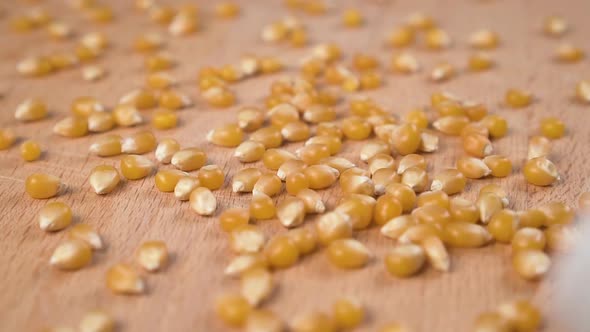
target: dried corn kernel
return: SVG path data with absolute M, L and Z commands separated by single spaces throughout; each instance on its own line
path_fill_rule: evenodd
M 550 139 L 556 139 L 561 138 L 564 134 L 566 129 L 565 125 L 562 121 L 555 117 L 548 117 L 541 120 L 540 125 L 540 130 L 542 134 L 546 137 Z
M 511 243 L 513 252 L 520 250 L 544 250 L 546 243 L 546 239 L 545 235 L 543 231 L 535 228 L 525 227 L 518 230 L 514 235 Z
M 411 189 L 417 193 L 425 191 L 429 187 L 430 183 L 429 177 L 427 172 L 423 169 L 419 167 L 414 166 L 405 170 L 401 177 L 401 183 L 407 185 Z
M 434 191 L 436 190 L 440 190 L 448 194 L 448 195 L 452 195 L 463 191 L 466 185 L 466 179 L 462 172 L 456 169 L 446 169 L 436 174 L 433 179 L 430 189 Z
M 390 183 L 386 188 L 386 193 L 393 195 L 402 205 L 403 211 L 406 212 L 412 211 L 416 203 L 416 194 L 414 190 L 407 185 L 402 183 Z
M 102 240 L 100 236 L 91 226 L 87 224 L 83 224 L 79 223 L 71 227 L 68 233 L 68 238 L 81 240 L 87 243 L 91 248 L 95 250 L 99 250 L 103 248 L 103 244 Z
M 188 176 L 188 174 L 182 171 L 178 170 L 159 170 L 156 174 L 154 178 L 156 187 L 163 192 L 173 192 L 181 178 Z
M 529 302 L 525 300 L 519 300 L 503 304 L 498 307 L 498 312 L 519 332 L 530 332 L 537 331 L 540 327 L 542 318 L 538 309 Z
M 17 66 L 17 70 L 21 75 L 31 77 L 38 77 L 47 75 L 54 71 L 53 65 L 47 58 L 41 57 L 30 57 L 18 62 Z
M 306 208 L 303 200 L 297 197 L 288 197 L 278 205 L 276 209 L 276 213 L 277 217 L 283 226 L 288 227 L 295 227 L 300 225 L 304 222 Z
M 405 74 L 412 74 L 417 72 L 420 70 L 421 66 L 419 62 L 412 54 L 408 53 L 402 53 L 394 56 L 391 60 L 391 67 L 393 71 L 398 73 Z
M 516 272 L 523 278 L 529 280 L 537 280 L 543 277 L 549 270 L 551 263 L 549 256 L 540 250 L 532 250 L 520 250 L 513 254 L 513 266 Z
M 386 224 L 382 226 L 380 231 L 382 235 L 392 239 L 397 240 L 407 230 L 417 222 L 413 216 L 409 215 L 402 215 L 389 220 Z
M 54 251 L 50 259 L 50 264 L 62 270 L 77 270 L 89 264 L 92 259 L 92 251 L 90 246 L 84 241 L 76 239 L 68 239 L 59 245 Z
M 47 107 L 43 101 L 34 97 L 33 99 L 28 99 L 18 105 L 15 111 L 15 119 L 22 121 L 36 121 L 45 118 L 47 115 Z
M 520 227 L 540 228 L 547 223 L 547 218 L 541 210 L 537 209 L 528 209 L 530 210 L 521 211 L 518 213 L 520 221 Z
M 140 131 L 129 137 L 124 138 L 122 142 L 121 148 L 123 153 L 132 154 L 144 154 L 152 151 L 156 149 L 157 145 L 157 141 L 155 137 L 151 131 Z
M 235 104 L 236 100 L 235 94 L 227 88 L 223 87 L 216 86 L 206 90 L 202 94 L 203 98 L 207 101 L 208 104 L 214 107 L 220 108 L 224 108 L 229 107 Z
M 371 125 L 363 119 L 356 117 L 349 117 L 342 120 L 341 128 L 346 138 L 354 140 L 361 140 L 365 139 L 370 136 L 371 132 Z
M 473 332 L 485 332 L 489 331 L 506 332 L 513 330 L 512 324 L 503 316 L 496 312 L 487 312 L 479 315 L 474 324 Z
M 426 260 L 426 256 L 424 251 L 420 246 L 413 244 L 400 244 L 395 247 L 386 254 L 385 259 L 385 265 L 388 272 L 394 276 L 402 278 L 414 275 L 421 270 Z
M 161 92 L 158 98 L 158 103 L 160 107 L 171 110 L 176 110 L 188 107 L 192 105 L 192 101 L 188 96 L 173 90 L 166 90 Z
M 263 173 L 257 168 L 246 168 L 237 172 L 234 176 L 232 180 L 232 192 L 251 192 L 255 184 Z
M 298 261 L 300 254 L 297 247 L 292 239 L 288 235 L 278 234 L 269 241 L 264 249 L 265 254 L 270 265 L 275 268 L 282 269 L 287 268 L 293 265 Z
M 327 249 L 327 255 L 330 262 L 338 267 L 349 269 L 361 268 L 367 264 L 371 256 L 370 252 L 363 244 L 356 240 L 352 239 L 338 239 L 331 242 Z
M 154 272 L 163 269 L 167 263 L 169 258 L 168 250 L 166 244 L 162 241 L 153 240 L 151 241 L 147 241 L 142 243 L 137 250 L 136 257 L 138 264 L 142 267 L 149 272 Z
M 492 238 L 492 234 L 485 228 L 477 224 L 463 221 L 454 221 L 444 225 L 443 235 L 443 239 L 446 244 L 453 247 L 468 248 L 474 248 L 486 245 Z
M 36 142 L 32 140 L 28 140 L 24 142 L 23 142 L 20 147 L 20 151 L 21 155 L 24 160 L 29 162 L 37 160 L 41 155 L 41 149 L 40 145 Z
M 241 295 L 247 300 L 249 304 L 255 307 L 268 298 L 274 289 L 274 283 L 271 272 L 263 268 L 255 268 L 244 272 L 241 277 Z
M 171 87 L 177 84 L 177 80 L 169 74 L 162 72 L 156 72 L 148 74 L 146 79 L 146 83 L 147 87 L 154 89 L 166 89 Z
M 115 125 L 115 120 L 112 113 L 104 112 L 96 112 L 88 115 L 88 130 L 91 132 L 103 132 L 111 130 Z
M 190 176 L 184 176 L 179 179 L 176 184 L 174 188 L 174 194 L 176 198 L 182 201 L 186 201 L 190 199 L 190 194 L 192 191 L 200 186 L 198 179 Z
M 484 117 L 482 120 L 483 125 L 488 128 L 489 134 L 492 138 L 500 138 L 506 135 L 508 129 L 508 125 L 506 119 L 498 115 L 492 114 Z
M 545 231 L 546 242 L 546 246 L 549 251 L 560 252 L 568 252 L 574 244 L 574 234 L 571 229 L 565 225 L 559 224 L 553 224 L 548 227 Z
M 126 264 L 116 264 L 107 270 L 106 279 L 106 284 L 109 289 L 115 293 L 127 295 L 135 295 L 143 293 L 146 288 L 145 283 L 141 277 L 136 273 L 132 267 Z
M 145 66 L 148 71 L 152 72 L 156 72 L 160 71 L 167 70 L 173 67 L 175 63 L 173 59 L 169 55 L 162 53 L 158 54 L 149 55 L 145 60 Z
M 482 49 L 492 49 L 497 47 L 499 43 L 499 36 L 494 31 L 483 29 L 475 32 L 471 34 L 469 41 L 470 45 L 475 48 Z
M 104 157 L 112 156 L 121 154 L 122 150 L 121 144 L 122 138 L 118 135 L 107 135 L 103 136 L 90 146 L 89 150 L 90 152 L 99 156 Z
M 550 16 L 545 19 L 543 25 L 543 29 L 546 35 L 554 37 L 558 37 L 561 36 L 567 32 L 569 28 L 569 25 L 567 21 L 561 17 L 555 16 Z
M 94 168 L 91 172 L 89 178 L 89 182 L 91 186 L 96 193 L 100 195 L 107 194 L 114 190 L 117 186 L 120 181 L 120 176 L 117 170 L 113 166 L 107 165 L 99 165 Z
M 424 250 L 429 261 L 432 266 L 436 269 L 443 272 L 448 272 L 450 269 L 450 258 L 446 249 L 442 241 L 436 236 L 429 236 L 422 240 L 420 244 Z
M 343 12 L 342 17 L 342 22 L 344 26 L 352 28 L 353 27 L 357 27 L 361 26 L 364 22 L 364 19 L 361 13 L 356 9 L 348 9 Z
M 428 48 L 434 50 L 439 50 L 447 48 L 450 46 L 452 42 L 450 37 L 447 32 L 439 28 L 434 27 L 426 30 L 425 35 L 425 43 Z
M 119 105 L 115 107 L 112 113 L 115 123 L 120 126 L 125 127 L 129 127 L 137 125 L 143 123 L 143 116 L 139 113 L 138 109 L 134 106 L 123 104 L 124 105 Z
M 394 47 L 399 48 L 408 46 L 414 42 L 415 36 L 414 31 L 409 27 L 405 26 L 401 26 L 393 29 L 388 35 L 386 41 L 388 45 Z
M 550 202 L 552 203 L 547 203 L 539 207 L 539 210 L 546 216 L 545 222 L 545 226 L 556 224 L 568 224 L 572 222 L 574 218 L 575 214 L 574 210 L 566 204 L 559 202 Z
M 469 134 L 462 137 L 464 138 L 462 140 L 464 150 L 469 154 L 476 157 L 482 158 L 491 155 L 493 151 L 493 147 L 491 142 L 486 136 L 475 134 Z
M 551 141 L 547 138 L 543 136 L 534 136 L 529 139 L 528 148 L 528 155 L 527 159 L 533 159 L 539 157 L 548 157 L 551 151 Z
M 57 194 L 61 185 L 61 182 L 59 178 L 54 176 L 40 173 L 34 173 L 27 177 L 25 184 L 25 188 L 30 197 L 38 199 L 45 199 L 53 197 Z
M 65 228 L 71 224 L 72 218 L 72 212 L 69 206 L 64 203 L 60 202 L 52 202 L 45 205 L 39 212 L 38 217 L 39 227 L 43 230 L 52 232 L 61 230 Z
M 221 228 L 226 232 L 230 232 L 239 227 L 243 225 L 247 225 L 249 222 L 250 214 L 247 209 L 239 208 L 231 208 L 226 210 L 220 215 L 219 220 Z
M 487 176 L 491 174 L 491 170 L 483 161 L 483 160 L 472 157 L 462 157 L 457 160 L 457 169 L 466 177 L 472 179 L 478 179 Z
M 476 223 L 479 219 L 479 211 L 476 205 L 472 202 L 468 200 L 458 197 L 454 197 L 450 202 L 449 207 L 449 211 L 454 221 L 473 223 Z
M 487 226 L 488 230 L 495 240 L 499 242 L 507 243 L 511 241 L 519 226 L 519 219 L 517 214 L 513 210 L 504 209 L 493 214 Z
M 264 234 L 260 232 L 257 228 L 252 225 L 243 225 L 235 228 L 230 234 L 230 245 L 232 250 L 237 253 L 242 254 L 252 254 L 261 251 L 264 245 L 265 241 Z
M 216 165 L 208 165 L 203 167 L 199 170 L 198 177 L 201 186 L 205 187 L 211 190 L 215 190 L 220 188 L 223 184 L 225 179 L 225 175 L 221 169 Z
M 183 171 L 191 171 L 199 169 L 204 166 L 207 160 L 207 156 L 201 149 L 195 148 L 184 148 L 174 153 L 171 159 L 171 164 L 177 168 Z
M 352 225 L 350 221 L 350 217 L 347 215 L 338 211 L 331 211 L 320 216 L 316 224 L 316 229 L 318 240 L 322 245 L 327 245 L 338 239 L 349 238 L 352 236 Z
M 309 182 L 309 189 L 324 189 L 331 186 L 337 179 L 339 175 L 338 170 L 326 165 L 312 165 L 302 170 Z
M 84 136 L 88 133 L 88 123 L 87 119 L 81 117 L 76 116 L 72 117 L 67 117 L 59 121 L 54 125 L 53 130 L 54 133 L 64 137 L 68 137 L 72 138 Z
M 585 52 L 581 49 L 571 44 L 562 44 L 558 46 L 555 53 L 555 57 L 559 62 L 566 63 L 575 63 L 581 61 L 586 57 Z
M 107 313 L 103 311 L 99 310 L 92 310 L 94 311 L 87 312 L 80 321 L 79 328 L 80 332 L 111 332 L 115 331 L 115 320 Z
M 470 120 L 467 116 L 455 115 L 450 115 L 441 117 L 435 121 L 432 124 L 435 129 L 447 135 L 456 136 L 460 135 L 463 129 L 468 125 Z
M 129 155 L 122 158 L 120 164 L 121 173 L 122 173 L 124 177 L 130 180 L 136 180 L 141 179 L 149 175 L 154 167 L 154 163 L 150 160 L 140 155 Z
M 191 192 L 189 200 L 191 209 L 201 216 L 209 216 L 213 214 L 217 208 L 217 200 L 210 190 L 205 187 L 198 187 Z
M 264 220 L 274 218 L 277 212 L 276 207 L 272 200 L 269 196 L 262 194 L 253 195 L 250 205 L 250 214 L 254 219 L 259 220 Z
M 244 254 L 236 256 L 227 266 L 224 272 L 227 275 L 234 277 L 238 276 L 252 269 L 261 268 L 267 268 L 267 263 L 266 258 L 261 252 L 256 254 Z
M 435 82 L 441 82 L 450 79 L 455 76 L 456 72 L 456 70 L 454 66 L 446 62 L 444 62 L 436 65 L 432 70 L 430 74 L 430 79 Z
M 122 105 L 130 105 L 140 110 L 152 109 L 157 106 L 157 99 L 155 94 L 148 90 L 144 89 L 135 89 L 120 98 L 119 103 Z
M 470 56 L 468 62 L 468 69 L 474 72 L 478 72 L 487 70 L 492 68 L 495 64 L 494 60 L 488 55 L 486 54 L 481 53 L 477 53 Z
M 378 225 L 384 225 L 392 219 L 401 215 L 402 211 L 402 206 L 395 196 L 391 194 L 385 194 L 378 198 L 375 205 L 373 215 L 374 222 Z
M 490 155 L 483 158 L 483 161 L 488 167 L 491 171 L 491 175 L 495 177 L 505 177 L 509 175 L 512 171 L 512 162 L 506 157 L 499 155 Z
M 437 205 L 446 209 L 449 209 L 450 203 L 448 195 L 443 191 L 438 190 L 434 191 L 426 191 L 420 194 L 417 198 L 417 203 L 418 207 L 420 207 L 431 204 Z
M 411 154 L 417 151 L 420 146 L 421 138 L 420 134 L 420 130 L 415 126 L 411 124 L 403 124 L 395 128 L 390 138 L 389 142 L 392 146 L 399 154 L 404 155 Z
M 360 325 L 363 321 L 365 317 L 365 313 L 363 307 L 357 300 L 349 298 L 341 298 L 334 302 L 332 307 L 333 315 L 333 319 L 335 324 L 338 328 L 345 329 L 352 329 Z
M 137 37 L 134 42 L 134 47 L 136 51 L 141 52 L 146 52 L 144 53 L 152 52 L 158 50 L 162 48 L 164 44 L 164 37 L 157 33 L 147 33 Z
M 250 135 L 250 140 L 256 141 L 264 144 L 267 149 L 281 147 L 283 139 L 280 129 L 273 127 L 266 127 L 257 130 Z
M 247 332 L 257 332 L 261 331 L 274 332 L 281 332 L 285 329 L 283 321 L 272 312 L 267 310 L 252 310 L 248 315 L 245 330 Z
M 504 205 L 502 200 L 500 196 L 499 196 L 494 193 L 488 192 L 486 193 L 481 193 L 476 201 L 476 205 L 479 211 L 480 221 L 484 224 L 488 224 L 494 215 L 503 209 Z M 508 211 L 501 219 L 508 219 L 512 217 Z M 516 219 L 516 217 L 513 218 Z
M 8 129 L 0 129 L 0 150 L 5 150 L 11 147 L 11 146 L 16 140 L 16 136 L 12 130 Z
M 528 160 L 523 167 L 523 172 L 525 177 L 528 182 L 534 185 L 541 186 L 547 186 L 552 184 L 556 181 L 560 180 L 560 177 L 556 167 L 551 161 L 544 157 L 539 157 Z

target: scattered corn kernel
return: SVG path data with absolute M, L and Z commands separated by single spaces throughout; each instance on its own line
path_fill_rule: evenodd
M 256 168 L 246 168 L 236 172 L 232 180 L 232 191 L 237 193 L 242 192 L 252 192 L 254 186 L 262 174 L 260 170 Z
M 363 244 L 356 240 L 352 239 L 338 239 L 331 242 L 327 249 L 327 256 L 331 263 L 341 268 L 352 269 L 361 268 L 367 264 L 371 256 L 370 252 Z
M 94 168 L 91 172 L 89 178 L 89 182 L 91 186 L 96 193 L 100 195 L 107 194 L 113 191 L 117 186 L 120 181 L 120 176 L 117 170 L 113 166 L 107 165 L 99 165 Z
M 546 35 L 554 37 L 559 37 L 566 33 L 569 29 L 569 25 L 567 21 L 563 18 L 558 16 L 551 16 L 544 19 L 543 29 Z
M 71 227 L 68 233 L 68 238 L 81 240 L 87 243 L 91 248 L 95 250 L 99 250 L 103 248 L 103 244 L 102 240 L 100 236 L 90 225 L 86 224 L 78 223 Z
M 154 272 L 160 270 L 165 267 L 168 261 L 169 257 L 168 250 L 166 245 L 163 241 L 154 240 L 150 241 L 146 241 L 141 244 L 137 250 L 136 257 L 138 264 L 143 268 L 149 272 Z
M 497 47 L 499 43 L 499 36 L 494 31 L 483 29 L 475 32 L 471 34 L 469 42 L 472 47 L 480 49 L 492 49 Z
M 275 268 L 282 269 L 287 268 L 293 265 L 298 261 L 300 254 L 296 244 L 288 235 L 280 234 L 275 236 L 269 241 L 264 249 L 265 254 L 270 265 Z
M 476 202 L 476 205 L 479 211 L 479 215 L 480 221 L 484 224 L 488 224 L 494 215 L 503 209 L 504 205 L 501 197 L 493 193 L 488 192 L 480 194 Z M 511 217 L 510 213 L 508 213 L 500 219 L 510 219 Z M 511 225 L 507 222 L 508 226 Z
M 523 172 L 525 177 L 528 182 L 534 185 L 541 186 L 547 186 L 552 184 L 556 181 L 560 181 L 560 177 L 556 167 L 551 161 L 544 157 L 537 157 L 526 161 L 526 162 L 523 168 Z
M 58 231 L 63 229 L 70 225 L 72 220 L 72 212 L 69 206 L 62 202 L 52 202 L 47 204 L 39 211 L 38 218 L 39 225 L 41 229 L 49 232 Z
M 121 172 L 123 176 L 129 180 L 136 180 L 144 178 L 149 175 L 154 167 L 154 163 L 150 160 L 143 156 L 139 155 L 127 155 L 121 159 L 120 166 Z
M 566 130 L 565 125 L 561 120 L 555 117 L 548 117 L 541 120 L 540 125 L 540 130 L 543 135 L 544 136 L 550 139 L 557 139 L 563 137 Z
M 353 329 L 359 326 L 363 321 L 365 317 L 364 307 L 356 299 L 348 298 L 340 298 L 334 302 L 332 307 L 333 317 L 334 322 L 337 328 L 346 329 Z
M 555 53 L 555 57 L 557 61 L 564 63 L 575 63 L 581 61 L 586 57 L 585 52 L 581 49 L 571 44 L 565 43 L 567 44 L 562 44 L 558 46 Z
M 540 250 L 532 250 L 520 250 L 513 254 L 513 266 L 516 272 L 523 278 L 529 280 L 537 280 L 543 277 L 549 270 L 551 263 L 549 256 Z
M 174 153 L 171 159 L 171 164 L 177 168 L 181 170 L 186 172 L 195 170 L 199 169 L 204 166 L 207 160 L 207 156 L 201 149 L 195 148 L 183 148 Z
M 209 216 L 213 214 L 217 208 L 217 200 L 210 190 L 205 187 L 198 187 L 191 192 L 190 197 L 190 206 L 193 211 L 202 216 Z
M 50 264 L 62 270 L 77 270 L 89 264 L 92 259 L 92 251 L 90 246 L 84 241 L 76 239 L 68 239 L 60 244 L 54 251 L 50 259 Z
M 125 127 L 129 127 L 137 125 L 143 123 L 143 117 L 135 106 L 124 104 L 115 107 L 112 113 L 115 123 L 120 126 Z
M 34 173 L 27 177 L 25 184 L 25 188 L 30 197 L 37 199 L 45 199 L 53 197 L 57 194 L 61 186 L 61 182 L 59 178 L 54 176 L 40 173 Z
M 244 272 L 241 276 L 241 294 L 248 302 L 248 303 L 254 307 L 258 306 L 272 295 L 275 285 L 271 272 L 264 268 L 255 268 Z
M 146 289 L 145 283 L 136 271 L 130 265 L 118 263 L 120 264 L 113 265 L 106 273 L 106 284 L 108 288 L 116 294 L 131 295 L 136 295 L 144 293 Z
M 47 115 L 47 107 L 43 101 L 34 97 L 33 99 L 28 99 L 18 105 L 15 111 L 15 119 L 22 121 L 36 121 L 45 118 Z
M 64 137 L 68 137 L 72 138 L 84 136 L 88 133 L 88 123 L 87 119 L 77 116 L 67 117 L 59 121 L 54 125 L 53 130 L 54 133 Z

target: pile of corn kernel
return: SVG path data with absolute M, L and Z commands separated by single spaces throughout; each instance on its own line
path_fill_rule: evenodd
M 165 71 L 176 65 L 173 56 L 163 52 L 167 36 L 152 33 L 139 36 L 131 47 L 145 56 L 145 87 L 128 91 L 111 110 L 94 97 L 82 96 L 72 101 L 71 115 L 54 123 L 53 133 L 67 138 L 98 134 L 88 153 L 101 157 L 121 156 L 119 168 L 99 164 L 88 176 L 89 187 L 98 195 L 109 195 L 123 179 L 131 181 L 153 176 L 156 189 L 173 195 L 200 216 L 214 216 L 234 253 L 223 273 L 240 281 L 240 292 L 220 295 L 214 309 L 224 324 L 251 332 L 328 332 L 354 329 L 365 321 L 365 308 L 355 298 L 337 298 L 329 314 L 318 310 L 296 316 L 288 323 L 263 306 L 277 286 L 272 272 L 295 265 L 306 256 L 321 251 L 336 268 L 361 269 L 374 257 L 367 247 L 353 237 L 356 231 L 379 226 L 382 235 L 393 240 L 391 250 L 381 259 L 384 269 L 396 278 L 416 277 L 428 266 L 443 273 L 450 272 L 452 259 L 447 248 L 479 248 L 495 242 L 511 245 L 514 274 L 528 280 L 540 280 L 550 271 L 550 252 L 566 252 L 574 240 L 574 209 L 559 201 L 520 211 L 511 210 L 508 192 L 494 183 L 482 187 L 475 202 L 455 196 L 464 191 L 468 182 L 491 177 L 502 178 L 514 173 L 511 159 L 495 153 L 493 141 L 508 134 L 509 122 L 481 103 L 445 92 L 433 93 L 428 107 L 409 111 L 400 119 L 368 97 L 350 97 L 346 94 L 383 87 L 382 75 L 388 71 L 409 76 L 422 71 L 421 64 L 408 48 L 415 46 L 439 52 L 453 46 L 453 38 L 430 16 L 418 12 L 386 34 L 385 45 L 404 51 L 393 56 L 387 69 L 372 54 L 354 53 L 348 66 L 343 48 L 333 43 L 315 44 L 301 61 L 297 74 L 272 81 L 264 104 L 239 108 L 234 122 L 212 129 L 204 138 L 214 147 L 233 149 L 233 156 L 243 164 L 261 161 L 264 167 L 247 167 L 228 175 L 217 165 L 207 165 L 207 152 L 194 146 L 184 146 L 172 137 L 158 140 L 151 130 L 141 130 L 128 137 L 105 133 L 120 127 L 132 127 L 146 123 L 144 110 L 155 109 L 149 122 L 156 131 L 178 127 L 177 110 L 193 106 L 192 99 L 174 89 L 178 81 Z M 73 210 L 63 202 L 51 201 L 38 212 L 39 227 L 46 232 L 68 231 L 68 238 L 56 247 L 48 260 L 56 269 L 77 270 L 91 264 L 94 251 L 104 249 L 100 234 L 87 223 L 72 224 Z M 286 69 L 280 58 L 249 55 L 234 64 L 199 69 L 196 81 L 203 100 L 216 109 L 237 105 L 237 99 L 230 85 Z M 82 66 L 82 79 L 92 81 L 108 78 L 106 70 L 91 60 L 108 55 L 109 37 L 102 33 L 82 34 L 75 49 L 44 56 L 26 57 L 15 66 L 22 76 L 38 77 Z M 156 0 L 136 0 L 136 6 L 156 24 L 164 26 L 171 37 L 200 33 L 204 15 L 231 20 L 242 13 L 237 2 L 220 2 L 208 13 L 193 5 L 176 6 L 158 5 Z M 137 248 L 135 265 L 115 263 L 104 276 L 106 287 L 115 294 L 138 295 L 146 292 L 146 281 L 137 267 L 154 274 L 166 267 L 170 256 L 164 241 L 146 241 Z M 567 134 L 566 125 L 557 117 L 543 118 L 528 143 L 528 158 L 520 168 L 531 186 L 556 186 L 561 181 L 558 168 L 550 161 L 552 142 Z M 526 299 L 504 303 L 474 319 L 473 332 L 536 332 L 542 324 L 541 312 Z M 59 21 L 39 6 L 10 20 L 11 29 L 20 34 L 42 29 L 55 39 L 74 38 L 75 27 Z M 292 16 L 265 24 L 260 34 L 262 41 L 296 47 L 310 47 L 307 26 Z M 467 71 L 477 72 L 494 69 L 495 63 L 490 51 L 502 45 L 499 34 L 484 28 L 471 34 L 467 44 L 475 50 L 466 62 Z M 342 29 L 354 29 L 368 23 L 358 9 L 338 9 L 321 0 L 285 0 L 284 4 L 294 11 L 312 15 L 340 14 Z M 459 136 L 464 152 L 454 167 L 430 175 L 425 155 L 437 152 L 441 138 Z M 60 195 L 61 179 L 48 174 L 30 174 L 24 188 L 32 199 L 47 199 Z M 71 4 L 90 20 L 106 25 L 117 17 L 107 4 L 91 0 L 76 0 Z M 251 196 L 249 207 L 218 210 L 215 191 L 223 186 L 226 177 L 231 177 L 231 190 Z M 80 332 L 106 332 L 115 330 L 117 323 L 107 311 L 95 310 L 80 318 Z M 48 107 L 42 99 L 28 99 L 15 109 L 15 118 L 26 123 L 46 119 Z M 524 108 L 535 102 L 535 95 L 519 89 L 509 89 L 503 103 L 510 108 Z M 560 44 L 553 55 L 557 62 L 572 63 L 585 59 L 584 50 L 570 44 Z M 565 18 L 550 16 L 543 24 L 543 34 L 557 39 L 570 29 Z M 441 83 L 462 73 L 446 61 L 428 71 L 428 80 Z M 42 157 L 43 145 L 28 139 L 20 145 L 21 158 L 30 163 Z M 338 155 L 346 141 L 365 141 L 359 152 L 360 166 Z M 254 221 L 275 219 L 290 231 L 266 238 Z M 329 212 L 318 191 L 339 185 L 342 195 L 336 207 Z M 572 89 L 578 102 L 590 104 L 590 81 L 581 81 Z M 8 127 L 0 129 L 0 150 L 12 149 L 17 137 Z M 393 322 L 378 329 L 382 332 L 412 331 L 404 322 Z M 580 193 L 579 209 L 590 208 L 590 192 Z M 292 141 L 305 143 L 294 154 L 283 148 Z M 46 331 L 75 331 L 70 328 L 50 328 Z M 157 164 L 144 155 L 154 153 Z M 158 170 L 158 164 L 175 167 Z M 284 195 L 277 206 L 274 198 Z M 347 109 L 344 115 L 335 108 Z

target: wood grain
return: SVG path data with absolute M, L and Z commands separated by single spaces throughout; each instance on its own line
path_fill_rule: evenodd
M 71 102 L 76 96 L 93 95 L 111 107 L 123 94 L 142 84 L 144 77 L 142 57 L 130 51 L 130 42 L 142 32 L 162 30 L 132 8 L 132 1 L 110 1 L 117 13 L 116 23 L 103 26 L 90 25 L 78 12 L 58 0 L 42 2 L 52 14 L 74 25 L 79 34 L 95 30 L 103 31 L 112 38 L 112 47 L 99 63 L 109 70 L 108 78 L 96 83 L 83 82 L 79 69 L 68 70 L 44 79 L 23 79 L 14 72 L 15 64 L 21 57 L 71 48 L 74 42 L 50 42 L 42 31 L 18 36 L 8 31 L 7 20 L 28 7 L 21 4 L 1 3 L 6 12 L 0 23 L 0 110 L 0 127 L 13 128 L 21 139 L 33 138 L 41 142 L 45 151 L 42 160 L 26 164 L 20 159 L 17 146 L 0 153 L 0 331 L 36 331 L 46 326 L 75 326 L 85 311 L 103 307 L 117 318 L 122 331 L 221 331 L 225 329 L 212 313 L 212 303 L 217 294 L 238 288 L 238 283 L 221 275 L 230 256 L 225 235 L 216 224 L 216 218 L 201 218 L 171 195 L 156 191 L 152 178 L 127 182 L 105 197 L 92 194 L 86 181 L 91 168 L 102 163 L 118 165 L 118 158 L 103 159 L 87 155 L 88 147 L 99 135 L 75 139 L 58 138 L 50 132 L 53 124 L 67 113 Z M 433 53 L 418 49 L 414 51 L 426 68 L 445 60 L 463 68 L 471 51 L 464 43 L 470 32 L 487 26 L 500 34 L 503 46 L 492 52 L 499 67 L 482 75 L 465 73 L 442 85 L 427 83 L 424 72 L 407 78 L 387 73 L 385 88 L 365 93 L 399 115 L 413 107 L 427 105 L 430 93 L 443 89 L 486 104 L 509 119 L 510 135 L 494 142 L 496 152 L 509 156 L 516 166 L 514 174 L 505 179 L 470 182 L 465 197 L 473 198 L 479 187 L 494 180 L 510 192 L 512 209 L 522 209 L 555 199 L 574 205 L 578 193 L 590 189 L 588 108 L 571 101 L 572 90 L 577 80 L 590 77 L 588 60 L 572 65 L 559 65 L 551 61 L 552 50 L 560 43 L 539 34 L 541 19 L 552 14 L 564 15 L 574 28 L 564 39 L 590 50 L 588 42 L 590 2 L 586 0 L 552 1 L 548 0 L 476 1 L 399 0 L 395 1 L 337 1 L 338 6 L 357 6 L 366 14 L 368 24 L 359 30 L 346 30 L 339 25 L 338 9 L 323 17 L 300 16 L 308 26 L 314 43 L 331 41 L 343 46 L 348 56 L 357 50 L 377 55 L 386 64 L 392 52 L 381 45 L 385 32 L 416 10 L 433 14 L 455 39 L 455 46 L 447 52 Z M 452 272 L 444 275 L 429 269 L 418 277 L 400 281 L 389 276 L 382 266 L 383 253 L 393 244 L 372 229 L 358 233 L 357 238 L 368 245 L 377 258 L 361 271 L 341 271 L 328 264 L 322 251 L 304 259 L 294 268 L 276 273 L 280 288 L 267 305 L 286 320 L 301 312 L 317 309 L 328 311 L 333 300 L 342 295 L 357 296 L 367 307 L 370 317 L 359 331 L 372 331 L 388 321 L 406 322 L 415 331 L 468 331 L 476 314 L 516 297 L 531 297 L 545 309 L 551 298 L 551 285 L 524 282 L 512 273 L 507 246 L 495 245 L 479 250 L 452 250 Z M 231 150 L 211 146 L 203 140 L 206 130 L 235 118 L 235 110 L 211 110 L 199 97 L 195 82 L 196 72 L 201 66 L 235 62 L 242 54 L 278 55 L 288 63 L 293 73 L 298 59 L 309 50 L 262 44 L 258 37 L 261 26 L 288 14 L 279 1 L 243 0 L 243 15 L 235 21 L 219 21 L 206 14 L 203 31 L 189 37 L 170 39 L 167 49 L 180 64 L 171 72 L 183 82 L 179 88 L 197 101 L 195 107 L 179 112 L 181 123 L 178 129 L 155 133 L 159 138 L 173 136 L 187 146 L 199 146 L 207 151 L 210 163 L 218 163 L 229 175 L 222 190 L 216 191 L 220 211 L 229 206 L 246 206 L 249 196 L 233 194 L 227 187 L 233 173 L 244 166 L 231 158 Z M 44 172 L 61 177 L 68 189 L 55 199 L 71 204 L 77 221 L 95 225 L 106 241 L 108 249 L 97 254 L 92 265 L 74 273 L 58 271 L 47 264 L 52 249 L 65 237 L 65 232 L 48 234 L 37 228 L 36 213 L 47 201 L 32 200 L 24 193 L 24 179 L 33 172 Z M 131 262 L 135 247 L 148 238 L 165 240 L 175 257 L 164 273 L 146 275 L 149 292 L 146 296 L 128 297 L 112 295 L 103 284 L 106 268 L 118 262 Z M 528 137 L 536 132 L 539 119 L 550 114 L 560 116 L 568 126 L 568 136 L 555 142 L 553 157 L 565 181 L 551 188 L 537 188 L 526 184 L 520 172 Z M 12 119 L 15 106 L 27 97 L 42 97 L 51 108 L 51 117 L 38 123 L 22 124 Z M 285 74 L 248 80 L 235 86 L 241 104 L 261 104 L 270 81 Z M 432 172 L 449 167 L 462 152 L 455 138 L 443 138 L 440 151 L 428 157 Z M 538 99 L 531 107 L 516 111 L 500 106 L 504 91 L 512 86 L 532 91 Z M 347 143 L 342 154 L 358 163 L 358 144 Z M 258 223 L 269 234 L 285 231 L 276 221 Z M 335 189 L 321 192 L 332 208 L 339 192 Z M 562 331 L 555 320 L 548 319 L 544 331 Z M 213 5 L 208 1 L 199 1 L 207 13 Z M 140 128 L 115 130 L 124 136 Z

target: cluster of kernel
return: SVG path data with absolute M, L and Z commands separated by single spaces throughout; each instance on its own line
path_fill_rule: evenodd
M 293 17 L 286 17 L 279 21 L 264 26 L 261 32 L 261 37 L 263 41 L 271 43 L 278 43 L 285 42 L 294 47 L 303 47 L 307 45 L 308 41 L 308 32 L 300 21 Z
M 283 70 L 284 65 L 278 58 L 269 56 L 262 57 L 252 56 L 244 56 L 241 60 L 238 65 L 225 65 L 217 68 L 211 67 L 204 67 L 199 71 L 197 80 L 198 86 L 201 92 L 201 95 L 208 104 L 213 107 L 222 108 L 230 107 L 236 103 L 236 99 L 235 95 L 227 86 L 227 85 L 260 75 L 273 74 Z

